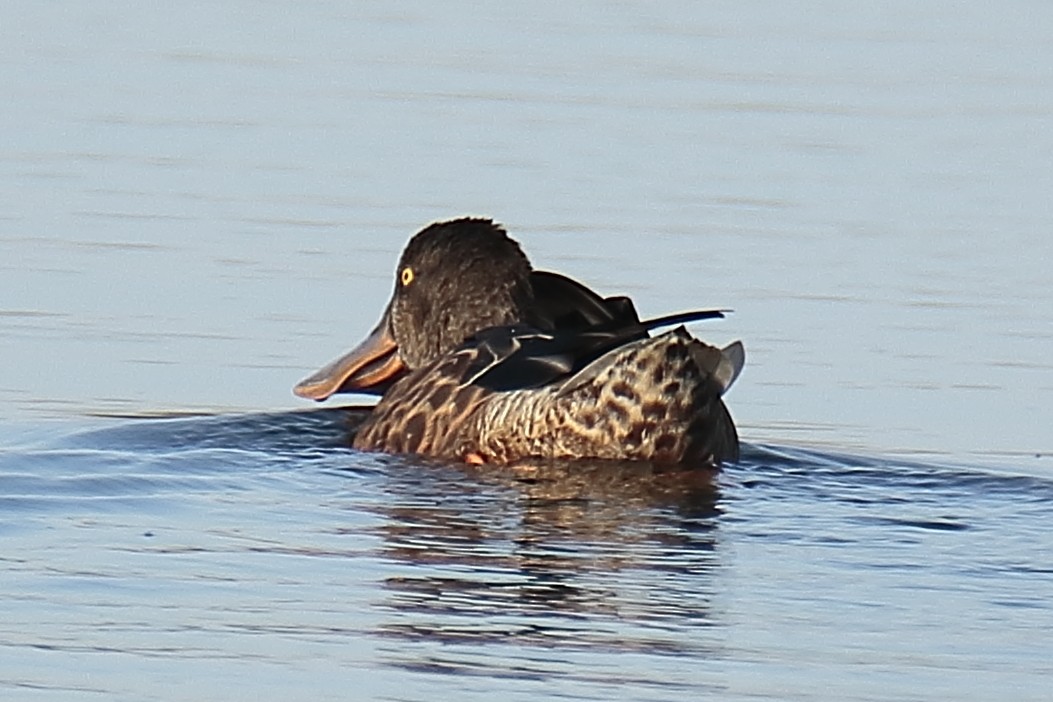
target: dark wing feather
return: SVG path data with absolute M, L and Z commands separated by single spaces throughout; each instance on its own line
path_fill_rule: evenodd
M 539 329 L 556 331 L 641 328 L 647 330 L 665 326 L 671 326 L 709 319 L 723 318 L 728 310 L 700 310 L 678 313 L 641 321 L 631 299 L 625 296 L 615 296 L 604 298 L 585 286 L 563 275 L 544 271 L 533 271 L 530 276 L 535 298 L 534 319 L 527 321 Z
M 646 337 L 650 329 L 686 322 L 723 317 L 723 313 L 716 310 L 703 310 L 676 314 L 612 328 L 596 328 L 547 334 L 527 325 L 492 327 L 479 332 L 464 345 L 473 348 L 474 358 L 462 377 L 461 385 L 474 384 L 498 392 L 539 387 L 555 382 L 579 371 L 608 352 L 632 341 Z
M 524 326 L 491 327 L 478 333 L 465 345 L 473 348 L 473 359 L 462 376 L 461 385 L 475 384 L 496 391 L 503 391 L 541 386 L 574 371 L 575 355 L 564 339 Z
M 604 298 L 585 286 L 561 274 L 534 270 L 530 275 L 535 299 L 534 319 L 526 320 L 538 328 L 553 331 L 563 331 L 577 329 L 622 327 L 640 323 L 632 301 L 627 297 L 614 297 Z
M 713 319 L 724 318 L 729 310 L 696 310 L 667 315 L 639 322 L 640 326 L 648 330 L 666 326 L 675 326 L 692 322 Z
M 630 298 L 618 296 L 603 298 L 588 288 L 563 275 L 542 271 L 533 271 L 531 277 L 535 298 L 535 306 L 523 324 L 488 328 L 478 332 L 463 345 L 472 348 L 474 357 L 461 379 L 460 385 L 474 384 L 498 392 L 544 386 L 574 374 L 610 350 L 647 336 L 650 329 L 725 316 L 718 310 L 692 311 L 641 321 Z

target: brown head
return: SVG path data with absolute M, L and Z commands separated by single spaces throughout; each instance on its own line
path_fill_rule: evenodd
M 295 386 L 295 394 L 320 401 L 337 392 L 379 392 L 404 373 L 452 351 L 480 329 L 526 321 L 534 301 L 530 262 L 501 226 L 488 219 L 464 218 L 431 224 L 409 240 L 396 269 L 394 293 L 377 327 L 360 345 Z

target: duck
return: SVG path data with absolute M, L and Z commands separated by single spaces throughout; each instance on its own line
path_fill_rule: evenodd
M 476 464 L 506 465 L 526 460 L 607 459 L 716 466 L 739 459 L 739 436 L 723 398 L 744 367 L 745 349 L 739 340 L 719 349 L 690 335 L 685 323 L 724 317 L 725 310 L 697 310 L 641 320 L 630 297 L 603 296 L 563 274 L 536 270 L 502 225 L 489 218 L 464 217 L 431 223 L 411 238 L 397 263 L 393 293 L 375 328 L 354 348 L 296 384 L 295 395 L 320 402 L 338 393 L 374 394 L 381 397 L 352 438 L 353 449 L 424 456 Z M 656 328 L 676 327 L 653 335 Z

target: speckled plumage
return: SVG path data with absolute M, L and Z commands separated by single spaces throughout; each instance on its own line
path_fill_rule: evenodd
M 411 241 L 398 266 L 406 285 L 396 285 L 395 295 L 375 334 L 391 332 L 399 356 L 415 359 L 396 378 L 353 439 L 354 448 L 400 453 L 413 453 L 483 463 L 507 463 L 529 458 L 558 459 L 590 458 L 647 460 L 662 463 L 719 463 L 738 458 L 738 438 L 721 396 L 742 368 L 742 347 L 737 342 L 723 351 L 695 339 L 682 327 L 652 338 L 646 331 L 655 325 L 640 321 L 626 298 L 604 298 L 561 276 L 534 273 L 516 245 L 503 251 L 492 245 L 497 237 L 512 242 L 489 220 L 456 220 L 427 227 Z M 335 362 L 297 387 L 300 394 L 318 399 L 332 392 L 358 389 L 355 363 Z M 479 300 L 490 299 L 493 307 L 478 321 Z M 487 250 L 466 265 L 465 245 L 470 251 Z M 487 289 L 513 291 L 487 298 Z M 562 280 L 533 283 L 538 275 Z M 331 368 L 339 368 L 343 376 L 332 378 Z M 399 297 L 414 293 L 412 305 Z M 360 365 L 376 364 L 376 354 Z M 699 318 L 720 313 L 698 313 Z
M 656 337 L 639 340 L 613 351 L 595 363 L 604 365 L 594 373 L 587 368 L 563 382 L 538 388 L 493 392 L 474 384 L 463 384 L 463 377 L 474 353 L 471 346 L 416 370 L 389 390 L 353 440 L 355 448 L 402 453 L 416 453 L 458 459 L 474 456 L 485 462 L 507 463 L 524 458 L 592 458 L 649 460 L 666 463 L 693 462 L 717 463 L 738 458 L 738 443 L 735 427 L 720 397 L 722 389 L 712 376 L 720 351 L 692 338 L 683 328 Z

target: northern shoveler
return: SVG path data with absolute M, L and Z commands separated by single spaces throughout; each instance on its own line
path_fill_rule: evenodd
M 357 347 L 296 385 L 296 395 L 321 401 L 339 392 L 368 392 L 384 394 L 352 442 L 357 449 L 420 454 L 482 463 L 507 463 L 523 459 L 628 459 L 670 463 L 717 463 L 738 458 L 738 440 L 735 426 L 721 398 L 743 367 L 745 351 L 738 341 L 721 350 L 693 338 L 683 326 L 651 338 L 649 330 L 724 315 L 713 309 L 641 321 L 628 297 L 603 297 L 563 275 L 533 270 L 518 244 L 490 219 L 464 218 L 431 224 L 412 238 L 398 263 L 394 293 L 376 329 Z

